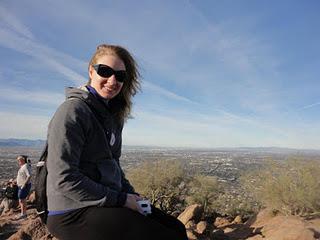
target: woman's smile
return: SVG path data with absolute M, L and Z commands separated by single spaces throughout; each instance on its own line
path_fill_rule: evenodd
M 111 99 L 118 95 L 121 90 L 124 83 L 117 81 L 117 80 L 114 74 L 109 77 L 102 77 L 91 67 L 89 72 L 91 80 L 91 85 L 98 93 L 102 97 L 107 99 Z M 98 64 L 104 64 L 108 66 L 117 71 L 121 70 L 125 70 L 125 66 L 123 62 L 119 57 L 112 55 L 106 55 L 104 56 L 99 58 L 98 60 Z

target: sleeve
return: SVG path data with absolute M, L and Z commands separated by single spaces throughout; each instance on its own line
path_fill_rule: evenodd
M 28 168 L 28 164 L 25 164 L 24 171 L 26 175 L 26 176 L 28 179 L 31 175 L 30 169 Z
M 130 184 L 129 180 L 126 179 L 125 174 L 122 168 L 121 169 L 120 161 L 122 145 L 122 134 L 123 124 L 122 124 L 119 131 L 119 145 L 118 143 L 117 148 L 114 152 L 113 155 L 118 164 L 119 167 L 121 171 L 121 176 L 122 192 L 134 194 L 138 195 L 140 194 L 136 193 L 134 187 Z
M 57 111 L 54 117 L 50 123 L 48 134 L 48 158 L 47 162 L 48 172 L 48 176 L 54 185 L 54 190 L 58 191 L 69 198 L 79 202 L 85 206 L 99 205 L 100 206 L 117 206 L 119 201 L 122 202 L 121 197 L 122 199 L 121 193 L 111 189 L 90 179 L 80 171 L 79 166 L 80 157 L 86 141 L 86 137 L 88 133 L 88 123 L 90 115 L 85 115 L 84 110 L 84 105 L 81 109 L 74 106 L 76 100 L 69 100 L 64 103 Z

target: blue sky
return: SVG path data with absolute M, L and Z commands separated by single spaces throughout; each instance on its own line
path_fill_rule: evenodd
M 64 88 L 68 86 L 80 86 L 87 81 L 87 64 L 97 44 L 108 43 L 123 45 L 133 53 L 139 63 L 143 77 L 142 91 L 134 99 L 133 118 L 127 122 L 123 135 L 123 143 L 129 145 L 151 145 L 181 147 L 255 147 L 266 146 L 320 149 L 319 139 L 320 133 L 320 83 L 319 79 L 320 71 L 320 2 L 316 0 L 300 1 L 248 1 L 202 1 L 198 0 L 182 1 L 67 1 L 63 0 L 47 1 L 41 0 L 19 1 L 1 0 L 0 5 L 0 81 L 2 88 L 0 99 L 0 138 L 12 138 L 45 139 L 47 125 L 56 108 L 64 100 Z

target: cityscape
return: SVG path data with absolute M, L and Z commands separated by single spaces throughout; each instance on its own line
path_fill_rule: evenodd
M 216 176 L 220 182 L 237 183 L 239 176 L 244 172 L 259 168 L 263 164 L 270 159 L 281 161 L 292 158 L 297 158 L 307 160 L 311 159 L 315 160 L 320 159 L 320 151 L 316 150 L 302 150 L 278 148 L 238 148 L 204 149 L 176 148 L 153 147 L 139 146 L 124 146 L 122 150 L 122 155 L 120 161 L 122 168 L 126 171 L 133 168 L 137 168 L 141 163 L 149 161 L 174 160 L 180 161 L 188 166 L 188 170 L 205 175 Z M 20 154 L 28 155 L 34 169 L 43 148 L 39 147 L 0 147 L 0 181 L 1 185 L 10 178 L 15 178 L 18 168 L 16 157 Z

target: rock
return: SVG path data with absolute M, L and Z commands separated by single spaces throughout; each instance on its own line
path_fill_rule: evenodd
M 220 228 L 231 224 L 229 220 L 225 218 L 221 217 L 217 217 L 215 220 L 214 225 L 215 227 Z
M 188 221 L 188 222 L 185 226 L 186 229 L 194 229 L 196 226 L 195 222 L 193 221 L 195 220 L 192 220 Z
M 11 235 L 17 231 L 16 228 L 16 226 L 14 226 L 13 222 L 9 220 L 4 220 L 3 222 L 3 219 L 0 223 L 0 239 L 8 239 Z
M 223 229 L 223 231 L 225 234 L 233 232 L 235 229 L 233 228 L 227 227 Z
M 315 240 L 314 233 L 313 231 L 307 228 L 306 223 L 304 220 L 298 217 L 290 216 L 276 216 L 271 220 L 263 227 L 261 231 L 264 236 L 269 240 Z
M 40 239 L 44 236 L 49 235 L 49 234 L 45 226 L 44 226 L 39 218 L 35 218 L 37 219 L 33 219 L 29 220 L 28 218 L 28 221 L 25 225 L 21 227 L 21 229 L 10 237 L 9 240 L 31 239 Z
M 263 236 L 259 235 L 255 235 L 255 236 L 247 238 L 247 240 L 266 240 Z
M 249 217 L 248 221 L 244 224 L 248 226 L 253 226 L 258 227 L 262 226 L 267 222 L 276 216 L 280 214 L 279 213 L 275 214 L 276 213 L 272 210 L 268 208 L 261 210 L 257 215 L 253 216 L 250 219 Z
M 196 221 L 200 219 L 203 213 L 203 208 L 202 206 L 198 204 L 195 204 L 188 207 L 178 216 L 178 220 L 180 220 L 184 225 L 189 221 L 192 219 L 194 219 Z
M 271 209 L 267 209 L 260 211 L 257 216 L 250 219 L 245 225 L 251 229 L 253 229 L 252 233 L 256 232 L 260 232 L 265 238 L 263 239 L 272 240 L 315 240 L 316 238 L 314 237 L 315 233 L 311 229 L 308 222 L 301 218 L 296 216 L 285 216 L 278 213 L 276 215 Z M 253 236 L 258 239 L 260 237 Z
M 196 226 L 196 232 L 200 234 L 204 234 L 208 228 L 208 225 L 206 221 L 200 221 Z
M 242 224 L 243 223 L 242 219 L 240 215 L 236 216 L 232 223 L 233 224 Z
M 192 231 L 191 230 L 187 230 L 187 236 L 189 240 L 198 240 L 198 238 L 196 234 Z

